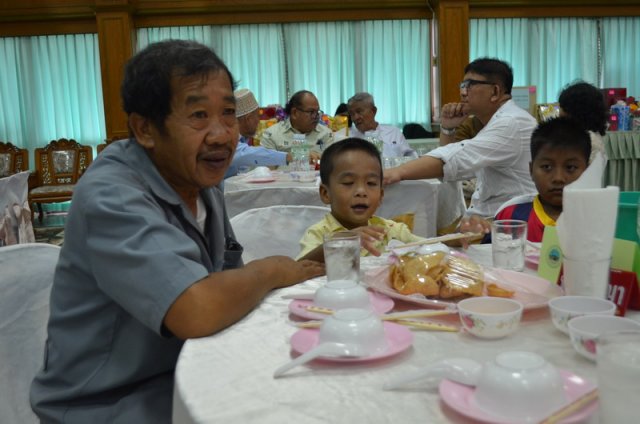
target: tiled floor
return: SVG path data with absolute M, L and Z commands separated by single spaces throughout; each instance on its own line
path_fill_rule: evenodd
M 37 213 L 34 219 L 33 225 L 35 238 L 37 242 L 48 243 L 58 245 L 62 245 L 64 238 L 64 227 L 67 215 L 66 212 L 57 212 L 53 213 L 46 213 L 42 222 L 39 221 Z

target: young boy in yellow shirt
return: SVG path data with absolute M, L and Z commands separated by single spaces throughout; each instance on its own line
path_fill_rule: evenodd
M 384 191 L 382 184 L 383 173 L 380 154 L 376 147 L 370 142 L 357 138 L 348 138 L 331 144 L 323 153 L 320 164 L 321 183 L 319 193 L 322 201 L 331 206 L 331 213 L 327 214 L 321 221 L 309 227 L 301 240 L 301 251 L 297 258 L 324 261 L 323 246 L 323 236 L 329 233 L 348 230 L 357 232 L 361 235 L 362 256 L 370 254 L 379 256 L 389 241 L 393 239 L 406 243 L 423 240 L 424 239 L 411 233 L 407 225 L 373 215 L 383 199 Z

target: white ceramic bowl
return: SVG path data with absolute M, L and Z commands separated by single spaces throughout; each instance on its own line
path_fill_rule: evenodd
M 568 323 L 569 333 L 573 347 L 579 354 L 593 361 L 596 361 L 596 346 L 597 338 L 601 333 L 610 332 L 632 330 L 640 330 L 640 323 L 628 318 L 605 315 L 590 315 L 572 318 Z
M 357 345 L 362 351 L 364 355 L 370 355 L 384 351 L 387 347 L 384 328 L 381 319 L 370 310 L 349 308 L 338 310 L 333 314 L 324 319 L 319 330 L 319 343 L 344 343 Z
M 480 338 L 491 339 L 501 338 L 513 333 L 517 330 L 523 311 L 523 305 L 519 302 L 513 299 L 494 297 L 473 297 L 460 301 L 457 305 L 461 322 L 466 331 Z
M 265 166 L 257 166 L 252 172 L 251 170 L 251 174 L 253 177 L 260 178 L 268 178 L 272 176 L 272 174 L 269 168 Z
M 570 319 L 580 316 L 596 314 L 607 315 L 614 315 L 617 306 L 612 302 L 601 298 L 585 296 L 559 296 L 548 301 L 552 321 L 555 327 L 566 334 L 570 334 L 567 324 Z
M 371 309 L 370 295 L 366 288 L 356 282 L 348 280 L 334 280 L 326 283 L 317 289 L 314 295 L 313 305 L 336 310 L 347 308 Z
M 532 352 L 512 351 L 498 354 L 494 360 L 486 363 L 482 368 L 473 397 L 473 400 L 478 407 L 493 415 L 497 415 L 518 422 L 530 422 L 535 418 L 543 417 L 565 404 L 566 400 L 562 378 L 558 370 L 541 356 Z

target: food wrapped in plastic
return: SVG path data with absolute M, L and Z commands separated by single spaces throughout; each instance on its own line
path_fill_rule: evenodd
M 482 267 L 469 259 L 463 256 L 438 251 L 422 255 L 411 253 L 397 257 L 397 261 L 391 268 L 390 276 L 393 288 L 402 294 L 408 295 L 418 293 L 426 296 L 446 299 L 482 295 L 484 286 Z

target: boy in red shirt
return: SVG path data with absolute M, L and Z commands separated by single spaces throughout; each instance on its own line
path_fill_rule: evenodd
M 499 208 L 495 216 L 495 220 L 516 219 L 528 222 L 527 239 L 532 242 L 541 242 L 545 226 L 555 226 L 556 220 L 562 211 L 562 194 L 564 187 L 574 181 L 586 170 L 591 152 L 591 144 L 589 134 L 572 119 L 563 117 L 549 120 L 538 125 L 531 136 L 531 156 L 530 173 L 537 190 L 537 195 L 522 196 L 507 202 Z M 480 229 L 489 235 L 483 242 L 490 241 L 490 222 L 477 216 L 473 216 L 464 219 L 460 227 L 461 231 L 476 231 Z

